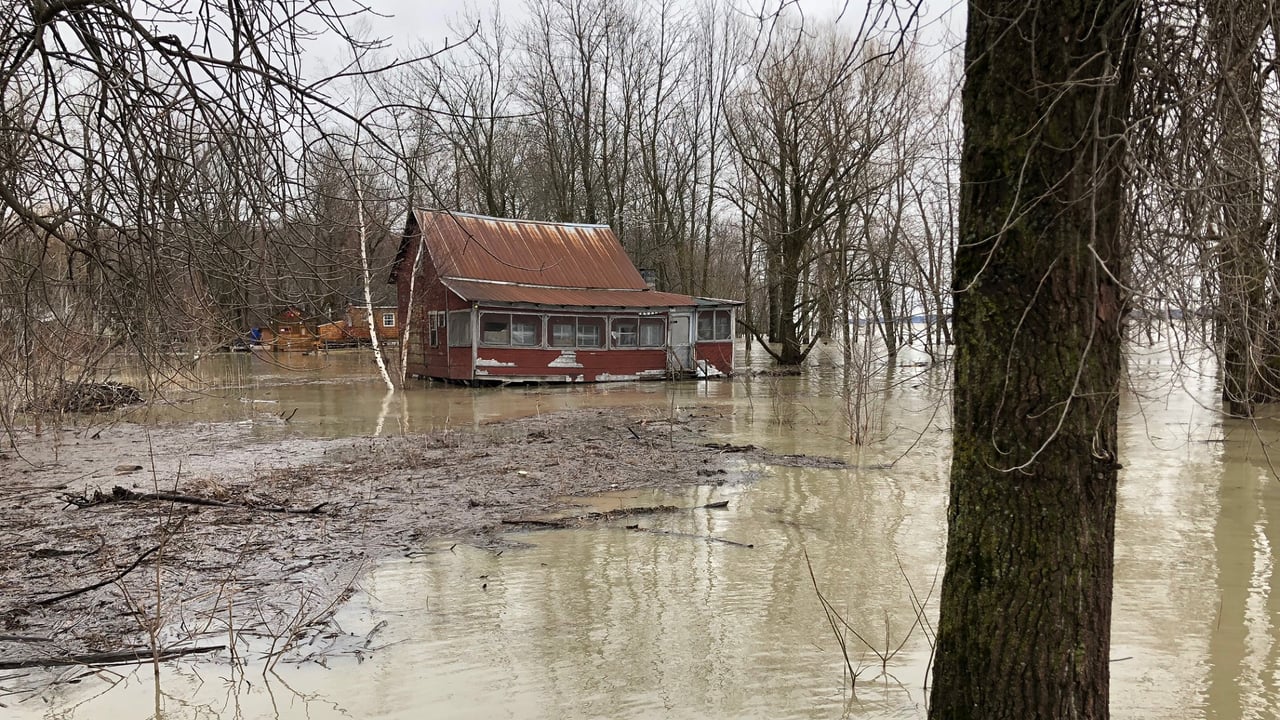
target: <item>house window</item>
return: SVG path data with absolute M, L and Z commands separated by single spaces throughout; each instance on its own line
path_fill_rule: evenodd
M 480 320 L 481 330 L 481 342 L 487 345 L 508 345 L 510 341 L 510 315 L 504 314 L 483 313 Z
M 577 319 L 573 317 L 560 317 L 554 316 L 548 319 L 550 346 L 554 348 L 571 348 L 577 345 Z
M 428 311 L 427 316 L 428 334 L 430 347 L 439 347 L 440 342 L 438 322 L 443 313 L 439 311 Z
M 595 349 L 604 348 L 605 318 L 577 316 L 550 316 L 547 320 L 547 328 L 548 346 L 554 348 L 578 348 Z
M 716 311 L 715 322 L 715 336 L 717 340 L 733 340 L 733 330 L 731 322 L 731 312 L 726 310 Z
M 396 314 L 393 312 L 384 312 L 382 315 L 382 326 L 385 328 L 395 327 L 396 321 Z
M 732 340 L 731 312 L 727 310 L 716 310 L 714 311 L 706 311 L 698 313 L 697 322 L 697 340 L 700 342 Z
M 541 317 L 532 315 L 511 315 L 504 313 L 482 313 L 481 318 L 481 340 L 485 345 L 494 346 L 536 347 L 541 345 Z
M 633 348 L 638 346 L 637 319 L 633 318 L 622 318 L 618 319 L 614 319 L 612 324 L 611 341 L 612 346 L 618 348 Z
M 450 347 L 467 347 L 471 345 L 471 311 L 456 311 L 448 314 L 447 336 Z
M 577 317 L 577 347 L 582 348 L 603 348 L 603 344 L 605 322 L 604 318 L 594 317 Z
M 665 334 L 665 321 L 657 318 L 641 318 L 639 322 L 639 346 L 644 347 L 652 348 L 659 347 L 665 347 L 666 343 Z
M 540 330 L 541 320 L 539 316 L 523 315 L 511 315 L 511 342 L 512 346 L 529 347 L 535 347 L 541 344 Z

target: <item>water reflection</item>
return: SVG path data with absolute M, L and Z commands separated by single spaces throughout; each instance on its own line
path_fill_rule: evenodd
M 243 355 L 199 366 L 207 391 L 161 412 L 253 422 L 256 432 L 331 436 L 412 432 L 586 405 L 648 405 L 656 412 L 708 412 L 723 417 L 723 440 L 848 459 L 858 467 L 845 470 L 767 467 L 754 485 L 695 489 L 676 497 L 619 495 L 599 504 L 665 502 L 691 507 L 729 498 L 729 510 L 696 510 L 644 519 L 645 527 L 671 534 L 640 533 L 617 526 L 519 535 L 529 548 L 499 553 L 443 544 L 426 557 L 386 562 L 372 569 L 337 621 L 350 634 L 375 633 L 383 648 L 362 662 L 338 657 L 325 666 L 281 666 L 277 678 L 239 678 L 223 665 L 169 665 L 162 682 L 165 717 L 380 718 L 748 718 L 923 717 L 930 635 L 917 624 L 916 602 L 926 602 L 926 622 L 933 623 L 944 542 L 949 445 L 945 370 L 900 367 L 877 378 L 874 415 L 882 441 L 862 449 L 849 442 L 846 383 L 829 353 L 807 377 L 757 377 L 725 382 L 486 390 L 417 385 L 390 398 L 381 391 L 371 360 L 354 353 L 313 359 L 301 370 L 286 370 Z M 1268 718 L 1280 711 L 1279 600 L 1272 561 L 1280 533 L 1280 485 L 1274 473 L 1276 422 L 1222 424 L 1216 412 L 1212 362 L 1205 356 L 1134 352 L 1130 370 L 1131 391 L 1122 406 L 1122 474 L 1119 498 L 1112 665 L 1113 715 L 1119 718 Z M 49 692 L 47 710 L 30 702 L 18 706 L 17 717 L 146 717 L 153 690 L 146 672 L 126 676 L 120 687 L 90 700 L 93 689 L 62 686 Z M 846 633 L 857 681 L 850 687 L 842 654 L 810 580 L 806 557 L 832 607 L 877 650 L 902 646 L 886 663 Z M 751 543 L 750 549 L 703 538 Z M 297 408 L 288 424 L 278 414 Z

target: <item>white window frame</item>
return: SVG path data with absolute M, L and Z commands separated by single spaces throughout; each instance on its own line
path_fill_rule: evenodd
M 705 310 L 698 312 L 695 323 L 696 329 L 696 342 L 720 342 L 733 340 L 733 327 L 731 311 L 727 310 Z M 710 332 L 704 335 L 703 330 L 704 318 L 710 325 Z
M 573 349 L 577 347 L 577 316 L 552 315 L 547 318 L 547 344 L 550 349 Z M 555 333 L 557 327 L 567 327 L 569 330 L 567 338 L 568 342 L 558 342 Z
M 667 337 L 667 325 L 665 320 L 660 317 L 640 317 L 638 324 L 638 347 L 651 349 L 656 348 L 663 348 L 667 346 L 666 335 Z M 652 328 L 656 327 L 657 330 L 654 338 L 650 338 L 651 342 L 646 342 L 646 327 Z
M 486 347 L 539 348 L 543 346 L 543 316 L 529 313 L 490 311 L 482 311 L 480 315 L 481 337 L 481 345 Z M 505 318 L 505 330 L 500 340 L 496 335 L 487 337 L 483 328 L 486 322 L 497 324 L 501 318 Z
M 536 348 L 542 346 L 542 317 L 535 315 L 512 313 L 509 316 L 509 328 L 508 332 L 511 347 L 526 348 Z M 531 319 L 532 323 L 525 321 Z
M 578 349 L 597 350 L 606 350 L 606 337 L 608 333 L 609 321 L 607 317 L 593 316 L 577 316 L 577 335 L 576 340 Z M 583 329 L 595 330 L 595 342 L 591 344 L 583 344 Z
M 611 317 L 609 324 L 610 331 L 609 335 L 611 349 L 639 349 L 639 319 L 635 317 Z M 630 338 L 630 342 L 624 342 L 624 338 Z

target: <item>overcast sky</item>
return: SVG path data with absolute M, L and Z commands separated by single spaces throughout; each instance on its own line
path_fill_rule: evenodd
M 494 7 L 511 21 L 517 20 L 525 14 L 525 0 L 366 0 L 374 11 L 383 17 L 366 17 L 364 30 L 370 37 L 387 38 L 391 47 L 390 53 L 403 57 L 409 54 L 417 43 L 425 42 L 434 48 L 440 47 L 447 39 L 456 39 L 456 34 L 448 28 L 465 12 L 487 16 Z M 964 0 L 926 0 L 918 23 L 926 42 L 938 42 L 949 33 L 953 39 L 959 37 L 963 31 Z M 835 17 L 843 8 L 847 19 L 855 22 L 861 17 L 863 4 L 860 0 L 796 0 L 807 17 L 815 20 Z M 775 7 L 779 0 L 740 0 L 745 5 L 756 7 L 765 4 Z M 896 0 L 901 4 L 906 5 L 905 0 Z

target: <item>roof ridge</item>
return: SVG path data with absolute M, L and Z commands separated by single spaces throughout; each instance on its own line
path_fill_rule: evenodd
M 417 211 L 437 214 L 508 223 L 550 225 L 561 227 L 597 229 L 611 229 L 610 224 L 560 222 L 549 220 L 541 220 L 518 218 L 508 218 L 440 209 L 424 208 L 417 208 Z
M 537 289 L 578 290 L 602 290 L 624 292 L 657 292 L 653 289 L 648 287 L 632 288 L 589 286 L 576 286 L 530 283 L 525 282 L 497 280 L 473 277 L 451 275 L 449 276 L 441 276 L 441 280 L 452 280 Z

